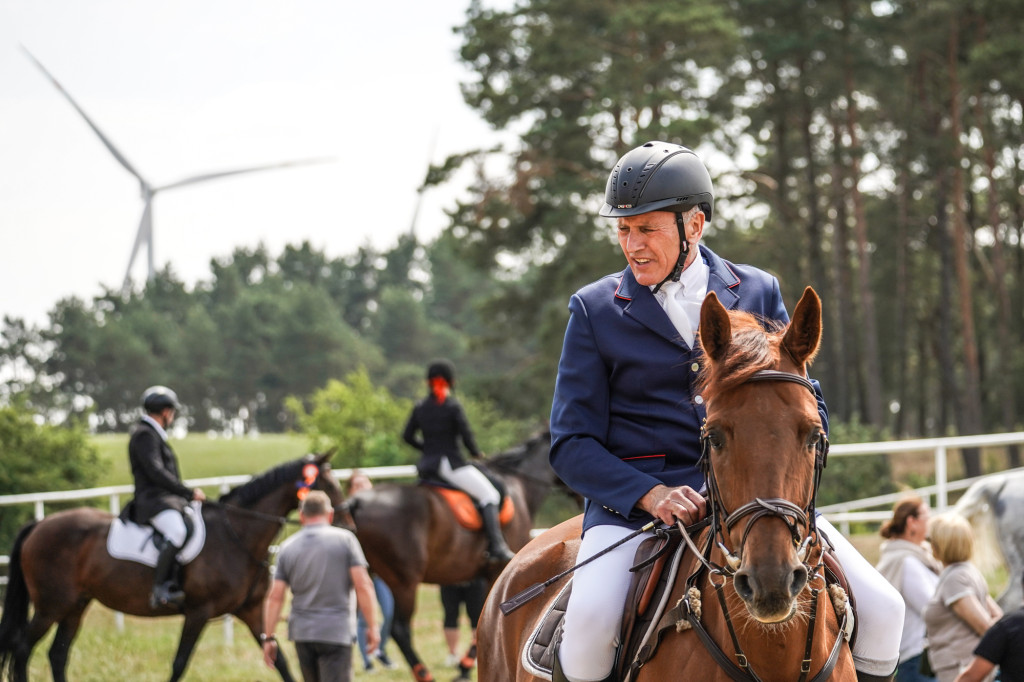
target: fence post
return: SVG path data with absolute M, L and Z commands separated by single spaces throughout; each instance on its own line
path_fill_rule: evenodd
M 945 445 L 940 444 L 936 446 L 935 457 L 936 485 L 936 507 L 939 512 L 944 511 L 948 508 L 947 463 L 947 451 Z

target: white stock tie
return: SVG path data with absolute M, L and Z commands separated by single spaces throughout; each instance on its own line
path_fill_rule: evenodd
M 662 285 L 662 290 L 665 294 L 664 308 L 669 318 L 688 346 L 692 347 L 694 342 L 694 332 L 693 325 L 682 303 L 677 297 L 682 287 L 682 283 L 675 281 L 669 281 Z

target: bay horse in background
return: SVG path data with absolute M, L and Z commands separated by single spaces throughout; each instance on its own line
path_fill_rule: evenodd
M 712 291 L 701 306 L 700 339 L 704 354 L 701 392 L 708 410 L 702 434 L 702 467 L 707 481 L 710 513 L 705 525 L 665 567 L 665 575 L 676 577 L 667 600 L 656 605 L 647 630 L 635 633 L 647 646 L 623 662 L 629 682 L 662 682 L 666 680 L 856 680 L 852 655 L 844 637 L 845 593 L 833 587 L 826 591 L 821 540 L 816 528 L 814 499 L 827 451 L 813 388 L 805 372 L 819 345 L 822 328 L 820 299 L 807 287 L 787 328 L 767 331 L 753 315 L 724 309 Z M 578 516 L 538 536 L 511 561 L 492 588 L 478 626 L 481 682 L 538 680 L 540 669 L 528 670 L 523 661 L 524 645 L 561 590 L 544 590 L 575 565 L 582 520 Z
M 975 530 L 975 547 L 974 560 L 985 573 L 990 573 L 998 567 L 1005 566 L 1008 576 L 1008 584 L 997 600 L 1004 613 L 1019 608 L 1024 598 L 1020 579 L 1024 571 L 1024 470 L 1016 469 L 986 476 L 972 484 L 951 510 L 967 519 Z
M 435 678 L 413 648 L 411 622 L 415 611 L 418 586 L 422 583 L 443 585 L 464 582 L 479 576 L 493 580 L 498 571 L 490 567 L 486 559 L 487 540 L 483 532 L 466 529 L 458 522 L 441 494 L 432 485 L 383 483 L 351 496 L 337 517 L 339 523 L 352 525 L 372 571 L 378 574 L 390 587 L 395 599 L 395 611 L 391 634 L 418 681 L 427 682 Z M 545 429 L 517 447 L 484 460 L 482 468 L 502 485 L 514 508 L 514 517 L 502 528 L 508 545 L 515 552 L 529 542 L 534 516 L 552 487 L 562 484 L 549 465 L 550 433 Z
M 259 636 L 263 631 L 263 601 L 270 582 L 268 551 L 290 512 L 298 508 L 297 490 L 302 487 L 324 490 L 336 505 L 343 501 L 342 492 L 329 466 L 330 454 L 310 455 L 277 466 L 223 495 L 218 502 L 205 502 L 201 508 L 207 536 L 201 552 L 182 569 L 185 600 L 180 609 L 169 606 L 150 608 L 149 599 L 155 569 L 140 563 L 112 558 L 107 550 L 107 539 L 114 515 L 94 508 L 80 508 L 59 512 L 21 528 L 10 555 L 9 579 L 0 626 L 0 673 L 6 670 L 15 682 L 27 682 L 31 650 L 55 623 L 57 630 L 48 655 L 54 682 L 65 682 L 69 651 L 89 604 L 94 598 L 115 611 L 143 617 L 184 615 L 183 628 L 169 679 L 174 682 L 183 675 L 200 634 L 208 621 L 224 614 L 234 615 L 247 625 L 256 646 L 261 647 Z M 275 666 L 285 682 L 294 680 L 280 651 Z M 30 603 L 35 610 L 30 621 L 28 615 Z

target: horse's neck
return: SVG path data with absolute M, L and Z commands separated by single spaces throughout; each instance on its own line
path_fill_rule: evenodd
M 274 519 L 284 519 L 298 507 L 293 491 L 276 491 L 258 500 L 247 508 L 254 513 L 252 517 L 244 520 L 246 530 L 239 534 L 256 548 L 264 548 L 269 546 L 280 531 L 281 523 L 274 523 Z

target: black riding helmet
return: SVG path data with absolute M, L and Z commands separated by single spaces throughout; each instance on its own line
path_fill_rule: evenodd
M 157 413 L 166 408 L 171 408 L 177 411 L 181 409 L 175 392 L 167 387 L 157 385 L 146 389 L 143 394 L 142 399 L 142 403 L 144 410 L 148 413 Z
M 444 379 L 452 389 L 454 386 L 454 380 L 455 372 L 453 364 L 447 360 L 438 360 L 431 363 L 428 368 L 427 377 L 428 381 L 436 377 L 440 377 Z
M 655 292 L 665 281 L 678 280 L 688 253 L 683 215 L 694 206 L 699 206 L 708 222 L 712 218 L 714 199 L 712 183 L 706 167 L 693 151 L 683 146 L 659 141 L 652 141 L 630 151 L 621 157 L 611 172 L 607 181 L 605 203 L 599 212 L 602 217 L 628 217 L 655 211 L 674 211 L 680 239 L 680 254 L 676 265 L 668 277 L 656 287 Z

